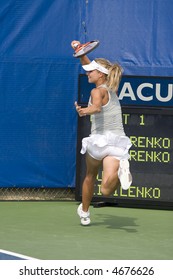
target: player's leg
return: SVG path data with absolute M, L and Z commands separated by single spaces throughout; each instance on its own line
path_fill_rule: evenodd
M 101 187 L 101 191 L 104 196 L 108 196 L 110 195 L 120 186 L 120 182 L 118 177 L 119 161 L 119 160 L 112 156 L 108 156 L 103 159 L 103 175 Z
M 102 162 L 102 161 L 94 159 L 87 153 L 86 156 L 86 174 L 85 178 L 83 182 L 82 189 L 82 202 L 79 206 L 77 212 L 80 217 L 82 226 L 83 225 L 89 225 L 90 223 L 90 215 L 89 208 L 93 195 L 94 189 L 94 185 L 99 168 Z
M 85 178 L 83 182 L 82 191 L 82 197 L 83 211 L 88 211 L 89 206 L 93 196 L 94 189 L 94 185 L 99 168 L 102 162 L 93 158 L 87 153 L 86 156 L 86 174 Z

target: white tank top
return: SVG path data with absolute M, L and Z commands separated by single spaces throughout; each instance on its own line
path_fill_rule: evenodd
M 124 136 L 125 135 L 122 121 L 122 113 L 120 104 L 118 98 L 117 94 L 114 92 L 108 91 L 109 99 L 108 103 L 102 107 L 101 111 L 102 112 L 91 115 L 91 134 L 104 134 L 109 131 L 116 134 L 120 136 Z M 107 86 L 103 84 L 98 87 L 101 88 L 106 88 L 107 90 Z M 91 96 L 89 100 L 88 106 L 92 106 L 91 100 Z

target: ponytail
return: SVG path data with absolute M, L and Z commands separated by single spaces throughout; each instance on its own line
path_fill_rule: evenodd
M 117 93 L 120 82 L 121 81 L 122 73 L 123 72 L 122 69 L 119 64 L 116 63 L 112 65 L 109 69 L 109 73 L 107 77 L 107 85 L 109 89 L 116 92 Z
M 109 72 L 107 76 L 105 73 L 106 79 L 106 84 L 109 90 L 110 90 L 117 93 L 118 89 L 121 79 L 123 71 L 122 67 L 117 63 L 112 64 L 110 61 L 102 58 L 99 58 L 94 60 L 99 64 L 103 66 L 107 69 L 109 70 Z

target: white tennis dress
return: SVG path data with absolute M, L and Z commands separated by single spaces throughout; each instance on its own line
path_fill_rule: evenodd
M 91 132 L 90 136 L 82 139 L 82 146 L 81 153 L 84 154 L 88 152 L 90 156 L 98 160 L 102 160 L 105 156 L 112 156 L 120 160 L 129 158 L 129 150 L 132 144 L 129 138 L 125 134 L 123 125 L 122 120 L 122 113 L 120 104 L 118 98 L 117 94 L 114 92 L 108 91 L 109 99 L 108 103 L 102 107 L 101 112 L 96 114 L 91 115 Z M 91 100 L 91 96 L 89 100 L 88 106 L 92 106 Z M 98 87 L 103 87 L 107 89 L 106 85 L 104 84 Z

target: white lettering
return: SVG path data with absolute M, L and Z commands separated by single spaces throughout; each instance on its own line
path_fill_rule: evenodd
M 136 100 L 136 98 L 130 83 L 126 82 L 125 82 L 123 86 L 119 95 L 119 100 L 121 100 L 125 97 L 130 97 L 132 101 L 133 100 Z
M 167 102 L 171 100 L 173 97 L 173 84 L 169 84 L 168 87 L 168 95 L 166 97 L 162 97 L 161 94 L 161 85 L 157 83 L 156 86 L 156 97 L 159 101 L 163 102 Z
M 137 94 L 139 98 L 143 101 L 151 101 L 153 99 L 153 95 L 151 95 L 147 97 L 142 94 L 142 91 L 143 89 L 149 87 L 147 88 L 152 88 L 153 90 L 153 85 L 149 83 L 144 83 L 140 85 L 139 86 L 137 89 Z M 148 91 L 147 94 L 148 96 Z

